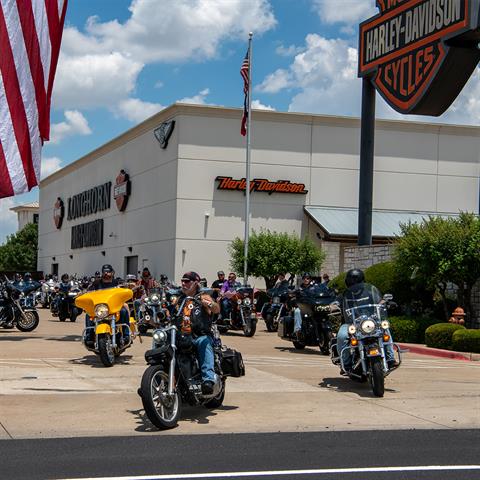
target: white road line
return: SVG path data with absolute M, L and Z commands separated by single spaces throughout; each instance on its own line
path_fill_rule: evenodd
M 443 471 L 467 471 L 480 470 L 480 465 L 432 465 L 430 466 L 381 467 L 353 468 L 323 469 L 291 470 L 261 471 L 225 472 L 181 474 L 167 474 L 140 476 L 102 477 L 79 478 L 63 479 L 64 480 L 164 480 L 214 478 L 230 478 L 253 477 L 283 476 L 288 475 L 325 475 L 355 473 L 414 472 Z

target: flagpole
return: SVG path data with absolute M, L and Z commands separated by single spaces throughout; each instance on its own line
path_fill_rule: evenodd
M 252 74 L 252 41 L 253 33 L 249 32 L 248 56 L 249 60 L 248 91 L 248 107 L 246 145 L 246 179 L 245 202 L 245 224 L 244 247 L 244 285 L 248 284 L 247 264 L 249 241 L 250 206 L 250 165 L 251 143 L 251 96 Z

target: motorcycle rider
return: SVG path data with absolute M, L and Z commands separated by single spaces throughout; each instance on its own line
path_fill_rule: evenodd
M 299 340 L 301 340 L 302 332 L 301 333 L 302 325 L 302 320 L 300 308 L 295 304 L 293 309 L 294 317 L 294 328 L 293 332 Z M 302 276 L 302 282 L 299 288 L 299 291 L 302 292 L 312 286 L 312 279 L 310 273 L 304 273 Z
M 220 290 L 225 282 L 225 273 L 222 271 L 218 271 L 217 274 L 217 280 L 216 280 L 212 283 L 211 288 L 214 290 L 213 297 L 216 300 L 218 298 Z
M 374 286 L 365 282 L 365 277 L 363 271 L 359 269 L 351 269 L 346 273 L 345 282 L 347 289 L 342 296 L 330 306 L 332 311 L 342 307 L 344 309 L 349 308 L 349 299 L 355 299 L 357 303 L 360 299 L 357 297 L 362 296 L 361 300 L 365 305 L 372 304 L 381 304 L 385 303 L 378 289 Z M 352 368 L 350 351 L 348 350 L 349 340 L 348 329 L 349 321 L 343 310 L 343 316 L 344 322 L 340 327 L 337 334 L 337 349 L 339 354 L 343 351 L 343 363 L 347 372 Z M 385 343 L 385 353 L 388 367 L 393 368 L 398 364 L 395 360 L 393 347 L 392 343 Z M 392 342 L 391 333 L 387 330 Z
M 211 329 L 212 323 L 212 315 L 218 314 L 220 310 L 219 306 L 208 294 L 200 294 L 200 300 L 202 305 L 201 309 L 197 308 L 192 304 L 185 305 L 183 311 L 183 319 L 181 329 L 182 333 L 186 335 L 191 335 L 192 341 L 197 353 L 198 359 L 201 367 L 202 383 L 202 394 L 207 395 L 213 393 L 216 377 L 214 370 L 214 361 L 213 342 Z M 194 297 L 200 293 L 200 277 L 196 272 L 190 271 L 182 275 L 181 284 L 182 294 L 179 298 L 177 305 L 181 305 L 186 296 Z
M 230 315 L 232 307 L 231 304 L 231 298 L 236 291 L 240 287 L 240 283 L 236 281 L 236 274 L 230 271 L 227 281 L 224 282 L 220 290 L 219 296 L 221 309 L 221 314 L 222 318 L 228 318 Z
M 109 263 L 102 266 L 100 280 L 91 285 L 89 289 L 90 291 L 117 287 L 118 283 L 114 276 L 115 272 L 113 268 Z M 119 323 L 129 326 L 129 312 L 128 307 L 125 303 L 120 312 L 120 316 Z M 93 329 L 88 329 L 86 332 L 86 342 L 94 342 L 94 334 Z M 89 314 L 86 314 L 85 320 L 86 328 L 94 326 L 94 322 L 90 320 Z M 124 329 L 124 335 L 125 343 L 128 343 L 129 339 L 129 328 Z

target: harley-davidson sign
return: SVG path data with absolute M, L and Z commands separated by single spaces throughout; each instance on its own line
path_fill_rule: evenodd
M 54 203 L 53 217 L 55 225 L 57 229 L 60 229 L 62 225 L 65 213 L 65 210 L 63 200 L 59 197 L 58 197 L 55 204 Z
M 480 53 L 477 47 L 480 35 L 478 31 L 480 0 L 377 0 L 380 14 L 360 24 L 359 57 L 359 77 L 370 77 L 377 90 L 394 109 L 402 113 L 429 115 L 439 116 L 448 108 L 460 92 L 480 59 Z
M 121 212 L 125 211 L 131 191 L 131 183 L 128 174 L 122 169 L 119 174 L 116 178 L 116 182 L 114 186 L 114 197 L 118 210 Z
M 308 190 L 305 189 L 305 185 L 302 183 L 293 183 L 287 180 L 279 180 L 274 182 L 264 179 L 254 179 L 250 181 L 250 192 L 256 191 L 259 192 L 264 192 L 269 194 L 276 193 L 307 194 Z M 246 191 L 246 179 L 244 178 L 236 180 L 231 177 L 219 176 L 215 178 L 218 183 L 217 190 Z

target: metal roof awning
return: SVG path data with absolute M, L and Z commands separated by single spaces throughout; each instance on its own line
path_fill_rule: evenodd
M 358 209 L 354 208 L 328 207 L 304 206 L 304 210 L 309 217 L 331 238 L 356 238 L 358 235 Z M 431 216 L 450 217 L 455 217 L 459 214 L 446 213 L 403 211 L 373 210 L 372 215 L 372 237 L 383 238 L 393 238 L 400 235 L 400 224 L 404 224 L 409 222 L 416 223 L 420 223 Z

